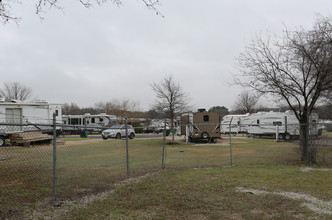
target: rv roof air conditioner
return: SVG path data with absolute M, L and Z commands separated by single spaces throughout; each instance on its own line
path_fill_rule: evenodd
M 45 100 L 36 100 L 35 103 L 40 104 L 47 104 L 49 102 Z
M 10 103 L 25 103 L 23 101 L 14 99 L 12 99 L 11 98 Z

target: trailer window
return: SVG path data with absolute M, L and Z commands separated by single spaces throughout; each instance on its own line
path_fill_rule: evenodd
M 59 111 L 57 110 L 55 110 L 55 116 L 59 116 Z
M 91 118 L 91 123 L 95 123 L 95 118 Z
M 273 126 L 282 126 L 282 122 L 280 121 L 275 121 L 277 122 L 273 122 Z
M 258 124 L 260 124 L 260 120 L 258 118 L 257 123 Z
M 203 117 L 203 121 L 205 121 L 205 122 L 209 121 L 209 115 L 204 115 Z
M 82 123 L 81 122 L 80 119 L 76 118 L 71 118 L 70 120 L 70 124 L 74 125 L 78 125 Z

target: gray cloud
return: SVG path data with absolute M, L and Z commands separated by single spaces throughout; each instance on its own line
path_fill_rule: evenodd
M 35 96 L 55 103 L 74 102 L 82 106 L 91 106 L 98 101 L 108 101 L 114 98 L 128 98 L 139 101 L 142 109 L 147 110 L 153 103 L 155 97 L 149 83 L 158 82 L 167 74 L 173 74 L 175 80 L 179 81 L 185 91 L 191 96 L 193 105 L 206 108 L 217 105 L 223 105 L 230 108 L 242 88 L 227 85 L 232 81 L 232 74 L 237 73 L 236 58 L 253 36 L 268 29 L 272 33 L 280 34 L 284 24 L 292 27 L 301 25 L 307 28 L 315 21 L 315 13 L 329 15 L 332 2 L 327 0 L 312 1 L 308 0 L 279 1 L 247 0 L 224 1 L 214 0 L 207 1 L 189 0 L 168 0 L 161 3 L 160 10 L 166 17 L 157 16 L 138 1 L 128 1 L 120 8 L 112 4 L 86 9 L 74 1 L 63 1 L 64 11 L 53 9 L 47 10 L 42 21 L 34 14 L 33 3 L 25 3 L 12 7 L 23 19 L 19 26 L 11 23 L 0 27 L 0 75 L 3 82 L 18 81 L 31 87 Z

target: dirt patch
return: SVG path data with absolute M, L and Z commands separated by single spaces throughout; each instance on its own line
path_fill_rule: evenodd
M 227 146 L 231 143 L 227 140 L 228 141 L 224 140 L 218 140 L 218 142 L 216 143 L 206 143 L 192 144 L 195 146 Z M 233 140 L 232 138 L 232 144 L 245 144 L 246 142 L 239 140 Z
M 11 180 L 13 181 L 8 181 L 5 183 L 0 184 L 1 187 L 15 186 L 22 185 L 24 185 L 22 184 L 24 183 L 19 180 Z
M 65 141 L 65 142 L 64 146 L 79 145 L 85 144 L 96 143 L 104 141 L 105 140 L 99 139 L 95 139 L 91 140 L 87 140 L 71 141 Z
M 314 168 L 308 167 L 305 167 L 301 168 L 301 171 L 304 172 L 319 171 L 332 171 L 332 169 L 324 169 Z
M 241 187 L 237 187 L 237 192 L 239 192 L 257 195 L 265 195 L 269 194 L 282 196 L 287 198 L 290 199 L 304 201 L 301 206 L 303 206 L 318 214 L 332 215 L 332 201 L 324 201 L 317 198 L 309 195 L 291 192 L 271 192 L 253 189 L 246 189 Z
M 104 200 L 113 193 L 115 192 L 114 188 L 113 190 L 106 191 L 98 194 L 90 195 L 74 200 L 59 201 L 55 206 L 50 206 L 47 202 L 43 202 L 37 205 L 37 208 L 31 213 L 26 216 L 29 219 L 62 219 L 61 216 L 64 216 L 68 212 L 70 212 L 77 208 L 83 208 L 87 206 L 87 205 L 96 201 Z M 154 175 L 159 172 L 155 172 L 153 173 L 149 173 L 143 176 L 137 178 L 133 178 L 127 179 L 116 184 L 114 184 L 115 188 L 126 185 L 132 183 L 137 183 L 143 181 L 147 177 Z

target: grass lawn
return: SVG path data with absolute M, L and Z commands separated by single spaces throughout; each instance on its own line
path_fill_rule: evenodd
M 57 218 L 62 219 L 311 219 L 332 219 L 332 170 L 315 170 L 306 171 L 294 166 L 240 166 L 238 167 L 231 167 L 200 169 L 168 170 L 143 178 L 139 181 L 130 182 L 118 186 L 103 199 L 81 206 L 62 207 L 66 211 L 58 214 Z M 57 213 L 57 209 L 47 213 Z
M 68 201 L 74 201 L 73 209 L 63 213 L 59 219 L 76 218 L 120 218 L 145 219 L 144 216 L 154 219 L 185 218 L 222 218 L 234 212 L 235 218 L 239 217 L 249 219 L 258 213 L 257 219 L 271 216 L 276 218 L 314 216 L 314 212 L 302 206 L 295 208 L 302 201 L 294 201 L 279 195 L 275 203 L 275 192 L 292 192 L 308 194 L 325 201 L 331 200 L 331 189 L 327 182 L 331 180 L 331 171 L 319 171 L 301 172 L 300 168 L 293 165 L 300 165 L 298 147 L 297 142 L 275 142 L 270 139 L 238 139 L 232 140 L 232 167 L 228 167 L 230 163 L 230 149 L 227 138 L 217 145 L 187 145 L 183 143 L 166 146 L 166 171 L 161 172 L 162 140 L 154 139 L 135 139 L 129 141 L 129 165 L 130 177 L 138 177 L 148 173 L 157 173 L 142 180 L 118 185 L 127 178 L 127 172 L 125 140 L 104 140 L 93 139 L 67 140 L 66 144 L 57 146 L 57 193 L 59 202 Z M 15 218 L 30 215 L 33 209 L 41 209 L 46 205 L 49 210 L 52 202 L 52 162 L 52 145 L 27 148 L 18 147 L 0 148 L 1 157 L 0 164 L 0 218 Z M 91 203 L 83 208 L 75 205 L 85 203 L 79 199 L 91 197 L 114 190 L 108 197 L 99 202 Z M 331 164 L 332 146 L 323 146 L 324 157 L 319 157 L 318 166 L 325 166 Z M 272 193 L 262 196 L 239 192 L 237 187 L 252 188 L 258 190 L 262 190 Z M 289 207 L 294 207 L 288 212 L 283 210 L 279 216 L 276 211 L 283 208 L 285 200 Z M 250 210 L 258 204 L 259 208 L 252 214 Z M 234 198 L 234 204 L 230 202 Z M 251 197 L 252 203 L 248 202 Z M 202 168 L 196 170 L 191 168 Z M 35 216 L 31 218 L 40 218 Z

